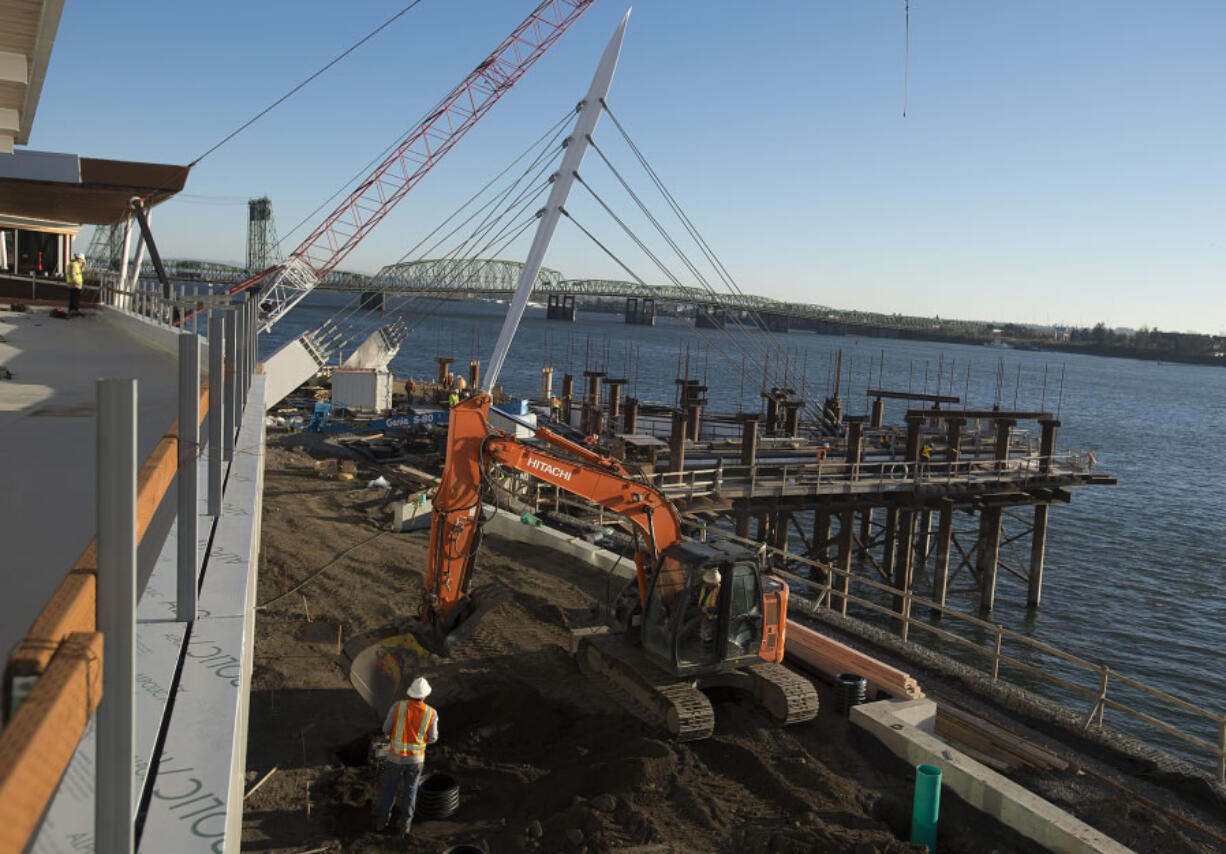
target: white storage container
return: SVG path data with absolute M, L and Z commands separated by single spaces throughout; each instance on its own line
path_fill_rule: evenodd
M 371 412 L 384 412 L 392 407 L 392 376 L 389 370 L 381 369 L 337 368 L 332 372 L 332 399 L 334 406 L 342 406 L 356 411 Z

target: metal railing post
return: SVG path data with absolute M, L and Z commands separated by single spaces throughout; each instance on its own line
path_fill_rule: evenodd
M 237 422 L 238 386 L 236 379 L 236 338 L 237 326 L 235 312 L 232 308 L 224 314 L 225 336 L 225 366 L 224 370 L 225 384 L 225 424 L 223 443 L 223 459 L 229 463 L 233 458 Z
M 246 393 L 249 393 L 258 359 L 257 353 L 258 329 L 257 302 L 248 292 L 248 333 L 249 337 L 248 358 L 248 368 L 246 382 Z
M 208 325 L 209 357 L 209 402 L 208 425 L 209 435 L 208 514 L 215 517 L 220 516 L 222 505 L 222 449 L 225 418 L 224 373 L 224 322 L 222 317 L 210 318 Z
M 248 347 L 247 330 L 247 315 L 245 301 L 235 309 L 236 337 L 236 358 L 235 381 L 237 398 L 236 405 L 236 430 L 240 428 L 245 403 L 246 369 Z
M 109 854 L 134 851 L 135 656 L 137 455 L 137 382 L 133 379 L 110 379 L 97 381 L 97 568 L 96 625 L 103 635 L 102 696 L 97 710 L 95 819 L 95 850 Z
M 196 620 L 199 517 L 198 451 L 200 446 L 199 413 L 200 341 L 194 332 L 182 331 L 179 335 L 179 380 L 177 461 L 178 503 L 177 535 L 178 539 L 176 619 L 180 621 L 192 621 Z

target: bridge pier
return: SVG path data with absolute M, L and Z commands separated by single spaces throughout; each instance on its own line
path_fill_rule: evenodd
M 386 308 L 386 295 L 384 291 L 363 291 L 361 296 L 360 305 L 361 310 L 384 312 Z
M 569 373 L 565 373 L 563 377 L 562 388 L 562 420 L 567 426 L 571 425 L 573 398 L 574 377 Z
M 437 383 L 440 387 L 445 385 L 447 376 L 451 365 L 454 360 L 452 357 L 448 357 L 436 356 L 435 359 L 438 365 Z
M 623 414 L 623 433 L 634 435 L 637 431 L 637 423 L 639 403 L 637 397 L 628 397 L 625 402 L 625 406 Z
M 608 410 L 610 430 L 616 431 L 616 423 L 621 413 L 622 395 L 622 387 L 627 381 L 623 378 L 605 378 L 605 384 L 607 388 L 606 401 Z
M 769 312 L 759 312 L 759 316 L 763 327 L 768 331 L 775 332 L 788 332 L 790 329 L 790 323 L 791 319 L 788 315 Z
M 547 304 L 547 319 L 574 322 L 576 318 L 576 301 L 574 295 L 568 294 L 549 294 Z
M 630 325 L 640 325 L 655 326 L 655 298 L 642 298 L 641 303 L 638 297 L 626 297 L 625 322 Z
M 696 308 L 695 321 L 695 328 L 710 328 L 721 329 L 725 327 L 727 319 L 727 312 L 723 306 L 711 304 L 698 304 Z

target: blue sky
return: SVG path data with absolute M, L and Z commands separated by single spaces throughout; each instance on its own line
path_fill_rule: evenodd
M 722 0 L 642 0 L 635 6 L 610 100 L 612 108 L 746 292 L 848 308 L 965 318 L 1226 332 L 1226 27 L 1226 3 L 1204 2 L 912 2 L 908 111 L 903 118 L 904 0 L 733 3 Z M 29 148 L 184 164 L 406 4 L 407 0 L 170 3 L 69 0 L 64 11 Z M 413 124 L 526 16 L 534 0 L 427 0 L 303 92 L 195 167 L 184 197 L 159 208 L 153 223 L 165 256 L 234 260 L 244 257 L 246 197 L 268 194 L 283 235 Z M 627 4 L 600 0 L 341 266 L 370 272 L 395 260 L 583 96 L 599 54 Z M 564 221 L 545 264 L 576 278 L 626 278 L 589 240 Z M 575 200 L 584 224 L 609 241 L 649 283 L 664 278 L 619 238 L 615 226 Z M 583 173 L 614 198 L 613 178 L 589 155 Z M 617 152 L 615 131 L 605 119 L 597 143 Z M 624 150 L 614 162 L 633 172 Z

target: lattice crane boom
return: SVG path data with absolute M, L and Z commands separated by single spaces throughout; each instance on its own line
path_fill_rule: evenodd
M 445 154 L 460 140 L 555 42 L 595 0 L 542 0 L 523 22 L 442 101 L 437 109 L 415 127 L 349 196 L 304 240 L 283 264 L 264 271 L 231 288 L 231 294 L 260 285 L 263 329 L 268 330 L 335 268 Z

